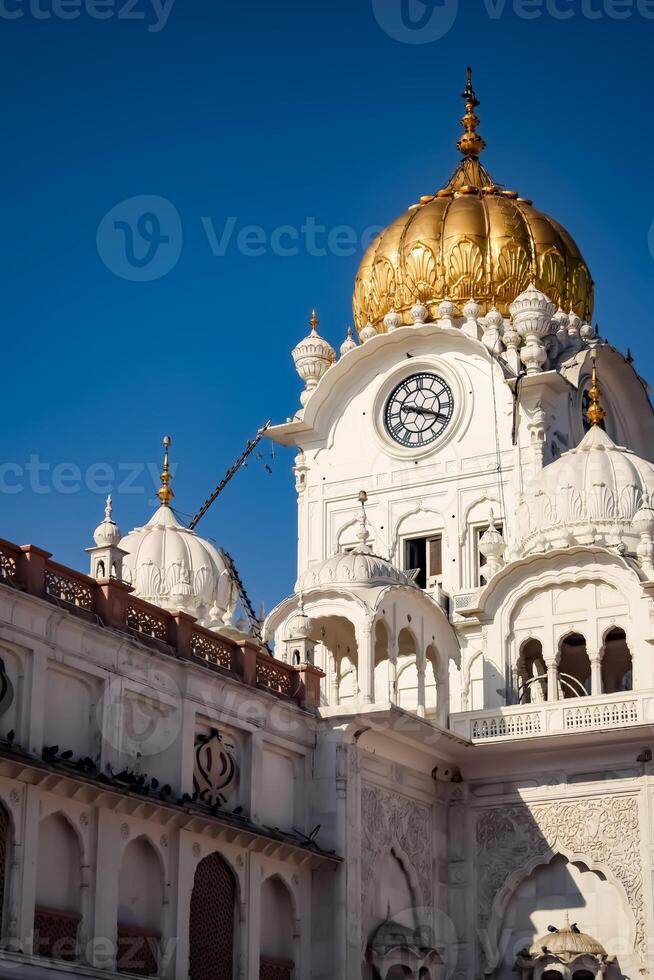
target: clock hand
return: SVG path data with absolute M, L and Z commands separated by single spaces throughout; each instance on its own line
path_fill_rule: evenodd
M 438 419 L 446 419 L 447 417 L 444 413 L 436 412 L 435 411 L 412 405 L 403 405 L 402 408 L 405 411 L 412 411 L 418 414 L 423 415 L 431 415 Z

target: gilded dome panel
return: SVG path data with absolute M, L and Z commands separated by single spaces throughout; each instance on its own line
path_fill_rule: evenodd
M 449 245 L 453 239 L 467 238 L 472 240 L 476 239 L 480 245 L 487 238 L 487 222 L 486 209 L 482 200 L 478 195 L 465 194 L 453 198 L 445 214 L 444 225 L 442 232 L 445 247 Z
M 463 301 L 481 294 L 484 290 L 484 256 L 481 245 L 476 241 L 466 238 L 455 240 L 447 255 L 446 270 L 447 281 L 449 286 L 448 295 L 455 301 Z
M 488 195 L 483 198 L 487 215 L 488 227 L 488 238 L 491 252 L 496 256 L 508 245 L 522 247 L 531 259 L 533 252 L 532 237 L 527 219 L 515 202 L 498 195 Z
M 402 247 L 404 251 L 417 241 L 428 242 L 438 245 L 441 239 L 445 216 L 451 204 L 450 200 L 439 198 L 435 198 L 416 207 L 413 212 L 413 216 L 410 221 L 406 223 L 402 239 Z
M 435 249 L 427 244 L 419 242 L 413 245 L 408 253 L 404 255 L 404 273 L 405 293 L 404 302 L 400 302 L 396 305 L 403 305 L 410 302 L 412 305 L 419 301 L 426 304 L 430 304 L 438 292 L 438 285 L 440 270 L 440 266 Z

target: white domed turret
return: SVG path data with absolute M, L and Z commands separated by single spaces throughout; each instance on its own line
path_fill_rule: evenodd
M 121 531 L 113 520 L 112 511 L 112 497 L 110 493 L 106 499 L 105 514 L 104 519 L 94 532 L 93 536 L 96 546 L 101 547 L 117 546 L 121 540 Z
M 345 356 L 351 350 L 356 349 L 357 345 L 353 338 L 353 334 L 352 327 L 348 325 L 347 333 L 345 341 L 341 344 L 340 348 L 340 352 L 341 356 Z
M 310 320 L 311 332 L 291 351 L 297 372 L 305 384 L 305 388 L 300 397 L 301 405 L 305 405 L 322 377 L 335 361 L 336 357 L 335 352 L 329 343 L 317 333 L 319 321 L 314 309 Z
M 350 586 L 355 585 L 366 586 L 376 586 L 399 585 L 417 588 L 414 580 L 410 574 L 398 569 L 389 561 L 374 554 L 369 544 L 370 534 L 368 529 L 365 508 L 367 497 L 366 491 L 361 491 L 359 498 L 362 508 L 358 521 L 357 536 L 359 544 L 350 551 L 336 554 L 325 560 L 308 568 L 301 576 L 297 584 L 298 592 L 309 591 L 335 585 Z
M 106 500 L 104 519 L 93 532 L 94 546 L 86 550 L 90 557 L 90 575 L 101 581 L 111 578 L 122 579 L 123 573 L 123 561 L 125 554 L 124 550 L 119 546 L 122 538 L 121 532 L 113 519 L 112 504 L 112 497 L 110 493 Z
M 168 464 L 168 440 L 165 444 L 166 450 L 162 475 L 162 485 L 158 492 L 162 504 L 145 526 L 135 529 L 122 539 L 121 548 L 127 553 L 123 565 L 123 577 L 133 588 L 136 595 L 152 603 L 170 610 L 181 610 L 195 616 L 203 625 L 212 627 L 230 624 L 236 602 L 236 588 L 226 562 L 214 546 L 180 523 L 170 505 L 173 492 L 170 486 L 171 475 Z
M 594 544 L 624 548 L 631 553 L 636 553 L 640 540 L 640 529 L 632 523 L 640 508 L 651 506 L 654 496 L 654 465 L 625 448 L 617 446 L 599 425 L 593 425 L 579 445 L 544 468 L 537 478 L 525 491 L 520 506 L 520 534 L 523 552 L 527 553 L 578 544 Z
M 606 415 L 600 401 L 602 391 L 597 376 L 596 353 L 594 351 L 591 384 L 588 391 L 590 402 L 586 415 L 591 426 L 579 445 L 543 469 L 524 493 L 519 510 L 519 536 L 523 554 L 578 544 L 616 547 L 631 554 L 637 554 L 641 545 L 641 558 L 649 568 L 649 521 L 634 520 L 643 510 L 651 507 L 654 500 L 654 465 L 624 447 L 618 447 L 601 427 Z

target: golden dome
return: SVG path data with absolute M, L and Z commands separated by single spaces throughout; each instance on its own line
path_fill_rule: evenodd
M 589 322 L 593 309 L 593 282 L 585 261 L 572 237 L 558 222 L 534 208 L 531 201 L 497 185 L 477 158 L 486 144 L 476 130 L 479 123 L 475 111 L 477 103 L 469 70 L 465 93 L 466 113 L 461 121 L 465 131 L 457 145 L 464 157 L 446 187 L 422 198 L 380 234 L 367 251 L 358 270 L 353 299 L 354 318 L 359 332 L 370 321 L 383 333 L 383 317 L 392 310 L 402 315 L 405 324 L 413 322 L 408 312 L 418 301 L 428 307 L 431 318 L 437 317 L 439 304 L 446 298 L 461 306 L 472 298 L 481 306 L 482 315 L 494 305 L 507 317 L 509 304 L 532 282 L 557 305 Z

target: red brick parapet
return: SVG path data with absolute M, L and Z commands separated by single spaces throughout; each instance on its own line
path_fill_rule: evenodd
M 279 697 L 293 700 L 304 709 L 319 706 L 321 670 L 307 664 L 296 667 L 271 656 L 261 644 L 252 638 L 235 641 L 199 625 L 193 617 L 181 611 L 170 612 L 136 597 L 131 586 L 115 579 L 97 580 L 53 561 L 50 553 L 33 545 L 19 546 L 0 538 L 0 582 L 57 605 L 75 615 L 97 622 L 100 626 L 125 632 L 162 653 L 230 674 L 246 685 L 259 687 Z

